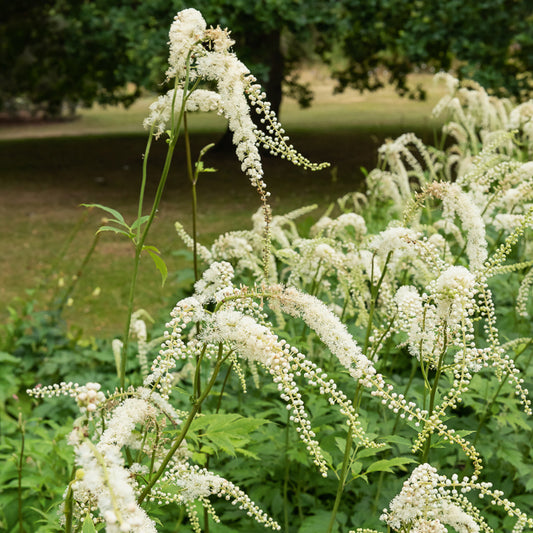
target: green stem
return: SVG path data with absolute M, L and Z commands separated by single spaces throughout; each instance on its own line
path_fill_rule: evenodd
M 119 372 L 120 384 L 120 388 L 125 392 L 125 380 L 127 357 L 127 351 L 129 343 L 131 320 L 131 316 L 133 312 L 135 290 L 136 288 L 136 282 L 140 260 L 140 251 L 137 246 L 135 253 L 134 265 L 129 290 L 127 316 L 124 334 L 124 338 L 121 356 Z
M 23 513 L 22 508 L 23 504 L 22 493 L 22 481 L 23 463 L 25 443 L 25 426 L 22 420 L 22 414 L 19 413 L 19 418 L 18 425 L 20 429 L 21 433 L 21 445 L 18 463 L 17 466 L 17 472 L 18 484 L 17 488 L 18 510 L 18 515 L 19 529 L 20 533 L 24 533 L 25 531 L 23 523 Z
M 192 228 L 193 250 L 193 261 L 195 282 L 199 280 L 198 271 L 197 237 L 197 193 L 196 189 L 197 177 L 197 173 L 193 173 L 191 150 L 189 134 L 188 130 L 187 113 L 184 113 L 184 141 L 185 147 L 187 172 L 191 186 L 192 214 Z
M 218 399 L 216 408 L 215 413 L 218 413 L 220 409 L 224 391 L 230 376 L 232 368 L 233 368 L 233 361 L 229 366 L 223 381 L 220 394 Z
M 349 463 L 351 456 L 351 450 L 353 442 L 353 437 L 351 431 L 349 431 L 347 437 L 345 446 L 344 455 L 336 496 L 327 533 L 331 533 L 334 526 L 338 509 L 340 505 L 347 477 Z M 373 285 L 374 271 L 374 263 L 375 255 L 372 259 L 371 284 L 371 299 L 368 323 L 365 337 L 363 353 L 366 355 L 368 353 L 369 341 L 371 332 L 374 313 L 381 286 L 387 270 L 388 263 L 392 255 L 392 250 L 387 255 L 382 271 L 381 275 L 376 285 Z M 361 398 L 362 392 L 362 386 L 358 382 L 354 397 L 353 404 L 355 412 L 357 412 Z
M 72 485 L 77 480 L 72 480 L 68 486 L 67 492 L 65 496 L 64 503 L 65 527 L 65 533 L 72 533 L 73 506 L 73 492 Z
M 388 263 L 392 255 L 392 251 L 389 251 L 385 261 L 381 275 L 376 286 L 373 286 L 374 268 L 374 263 L 375 255 L 373 256 L 372 261 L 371 284 L 372 282 L 371 291 L 371 303 L 369 312 L 369 316 L 365 338 L 363 352 L 366 356 L 368 350 L 370 335 L 372 327 L 374 314 L 380 289 L 387 270 Z
M 41 282 L 38 286 L 37 289 L 43 288 L 48 279 L 52 274 L 58 270 L 59 265 L 64 258 L 68 249 L 76 236 L 87 219 L 90 212 L 92 208 L 86 209 L 85 210 L 71 231 L 64 243 L 60 251 L 57 255 L 54 261 L 48 269 L 46 274 Z
M 97 233 L 94 237 L 93 241 L 82 262 L 75 276 L 68 287 L 65 291 L 57 306 L 57 310 L 60 312 L 62 311 L 68 299 L 74 290 L 82 274 L 90 260 L 93 254 L 99 240 L 101 234 Z
M 131 316 L 133 312 L 135 291 L 141 254 L 148 234 L 158 209 L 167 180 L 172 160 L 175 147 L 179 136 L 179 132 L 183 119 L 185 111 L 185 105 L 188 94 L 190 63 L 190 52 L 187 61 L 187 68 L 180 111 L 176 123 L 174 123 L 174 100 L 172 108 L 172 128 L 168 142 L 168 147 L 164 165 L 148 219 L 141 234 L 136 240 L 135 255 L 132 275 L 128 299 L 127 317 L 125 327 L 120 372 L 120 388 L 125 391 L 125 378 L 127 362 L 127 351 L 129 343 L 129 334 L 131 322 Z M 147 153 L 143 165 L 143 183 L 145 182 L 146 176 Z M 147 151 L 151 143 L 151 134 L 147 142 Z M 142 207 L 140 200 L 140 209 Z
M 285 465 L 284 472 L 283 495 L 283 507 L 284 515 L 285 531 L 289 532 L 289 520 L 288 497 L 289 473 L 290 471 L 290 462 L 288 458 L 288 454 L 290 438 L 290 431 L 289 433 L 290 425 L 290 414 L 291 413 L 287 412 L 287 420 L 285 432 L 285 448 L 284 459 Z
M 201 396 L 201 363 L 205 354 L 207 348 L 207 344 L 204 344 L 203 348 L 200 354 L 196 355 L 196 363 L 195 374 L 193 384 L 193 399 L 195 400 Z M 220 356 L 220 351 L 219 354 Z
M 376 513 L 383 484 L 383 480 L 385 475 L 385 471 L 381 471 L 378 482 L 378 487 L 373 502 L 371 514 L 372 516 Z M 413 358 L 412 367 L 409 379 L 407 384 L 403 393 L 404 397 L 407 396 L 409 390 L 411 386 L 416 372 L 417 366 L 416 359 Z M 397 428 L 399 422 L 401 418 L 401 413 L 398 413 L 395 420 L 391 433 L 391 435 L 395 435 Z
M 223 395 L 228 380 L 233 366 L 233 361 L 229 366 L 225 376 L 223 382 L 215 411 L 217 415 L 220 409 Z M 205 533 L 209 533 L 209 513 L 208 509 L 204 506 L 204 527 Z M 207 453 L 205 468 L 209 469 L 210 460 L 212 456 Z
M 147 167 L 153 134 L 154 129 L 154 125 L 152 125 L 150 131 L 143 158 L 141 187 L 140 190 L 138 208 L 138 219 L 140 219 L 142 215 L 143 206 L 144 200 L 144 195 L 146 186 L 147 178 Z M 137 228 L 137 239 L 139 240 L 141 233 L 141 224 L 139 224 Z
M 342 498 L 348 473 L 348 469 L 352 453 L 351 448 L 352 448 L 353 440 L 352 432 L 350 430 L 347 436 L 340 476 L 335 500 L 330 520 L 327 531 L 327 533 L 331 533 L 335 524 L 337 514 Z M 362 387 L 359 382 L 355 392 L 353 405 L 356 412 L 359 405 Z
M 227 357 L 223 357 L 220 352 L 210 380 L 202 394 L 199 398 L 195 399 L 191 410 L 187 419 L 183 425 L 180 433 L 167 453 L 156 473 L 152 477 L 147 485 L 141 493 L 138 499 L 138 503 L 141 504 L 148 495 L 155 484 L 164 473 L 167 466 L 185 438 L 190 427 L 195 417 L 199 412 L 202 404 L 211 390 L 215 382 L 221 367 L 221 366 Z
M 428 414 L 428 421 L 431 417 L 434 409 L 435 403 L 435 399 L 439 381 L 442 371 L 442 366 L 443 362 L 447 349 L 447 340 L 445 336 L 443 349 L 440 355 L 433 385 L 430 394 Z M 432 433 L 430 433 L 425 443 L 422 458 L 422 463 L 428 462 L 429 452 L 431 445 L 431 441 Z M 446 330 L 446 326 L 445 324 L 444 330 Z

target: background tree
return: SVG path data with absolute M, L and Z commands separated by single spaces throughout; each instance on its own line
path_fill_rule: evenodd
M 281 101 L 282 87 L 305 106 L 311 99 L 310 89 L 298 82 L 296 68 L 302 60 L 316 54 L 329 64 L 341 90 L 348 86 L 363 90 L 374 90 L 391 81 L 401 94 L 422 95 L 421 89 L 407 87 L 407 74 L 420 66 L 448 69 L 454 66 L 459 76 L 471 77 L 498 94 L 506 93 L 521 99 L 530 98 L 533 87 L 533 37 L 531 29 L 533 4 L 519 0 L 481 0 L 477 2 L 416 0 L 197 0 L 193 6 L 201 11 L 209 24 L 230 27 L 240 56 L 264 85 L 275 110 Z M 34 112 L 55 115 L 74 110 L 77 105 L 131 103 L 141 94 L 142 89 L 161 90 L 166 61 L 167 28 L 176 12 L 192 5 L 183 0 L 19 0 L 5 3 L 0 30 L 0 110 L 15 110 L 22 105 Z
M 337 3 L 331 13 L 336 20 L 318 28 L 321 40 L 318 47 L 322 56 L 330 65 L 341 90 L 348 86 L 363 90 L 373 90 L 392 82 L 401 94 L 421 95 L 421 88 L 407 88 L 407 75 L 418 67 L 449 70 L 453 67 L 457 77 L 474 79 L 491 92 L 524 100 L 531 98 L 533 91 L 533 3 L 520 0 L 483 0 L 472 2 L 461 0 L 447 0 L 443 2 L 432 0 L 377 0 L 370 2 L 366 0 L 345 0 Z

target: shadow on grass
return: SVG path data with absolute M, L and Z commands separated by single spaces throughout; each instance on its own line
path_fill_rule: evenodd
M 51 138 L 0 141 L 0 226 L 6 230 L 0 233 L 0 243 L 3 259 L 0 275 L 0 299 L 6 303 L 36 284 L 59 250 L 81 213 L 80 203 L 99 203 L 118 209 L 131 222 L 136 215 L 143 154 L 146 143 L 146 135 Z M 378 148 L 386 137 L 395 138 L 406 130 L 382 127 L 373 129 L 297 132 L 291 138 L 294 146 L 313 162 L 329 161 L 333 167 L 313 174 L 277 158 L 264 157 L 265 180 L 270 191 L 274 213 L 280 214 L 303 205 L 318 203 L 317 217 L 335 199 L 349 192 L 363 189 L 363 175 L 360 168 L 372 169 L 376 164 Z M 120 332 L 123 324 L 132 248 L 127 242 L 113 235 L 104 235 L 74 295 L 75 305 L 70 314 L 89 333 L 103 335 Z M 222 152 L 209 152 L 204 159 L 205 165 L 219 169 L 216 173 L 202 175 L 198 187 L 200 240 L 208 246 L 219 233 L 250 227 L 250 216 L 260 207 L 259 197 L 241 171 L 233 151 Z M 183 247 L 173 229 L 174 221 L 179 220 L 188 228 L 190 219 L 190 191 L 185 172 L 183 146 L 178 144 L 175 159 L 158 217 L 154 225 L 150 243 L 158 247 L 167 261 L 171 274 L 189 267 L 182 257 L 176 256 L 174 252 Z M 165 289 L 161 288 L 157 273 L 147 260 L 140 277 L 138 305 L 154 313 L 162 307 L 167 312 L 168 302 L 174 298 L 179 284 L 176 276 L 171 275 Z M 65 258 L 64 270 L 57 271 L 54 283 L 73 272 L 101 221 L 102 213 L 94 211 Z M 146 198 L 147 206 L 156 187 L 166 152 L 166 144 L 161 140 L 153 145 L 149 165 L 149 181 Z M 212 134 L 192 134 L 193 154 L 216 139 Z M 427 143 L 432 141 L 432 131 L 416 131 Z M 97 286 L 102 293 L 98 300 L 91 296 Z M 3 307 L 1 317 L 7 316 Z

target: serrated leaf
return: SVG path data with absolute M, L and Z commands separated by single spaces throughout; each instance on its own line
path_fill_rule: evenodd
M 414 463 L 417 461 L 415 459 L 407 457 L 395 457 L 397 458 L 379 460 L 370 465 L 366 472 L 367 474 L 373 472 L 382 472 L 380 471 L 389 472 L 393 472 L 392 467 L 405 465 L 406 464 Z
M 259 427 L 268 421 L 256 418 L 246 418 L 234 413 L 232 414 L 209 414 L 199 417 L 193 421 L 191 426 L 192 438 L 196 440 L 208 441 L 216 451 L 222 451 L 234 455 L 248 443 L 252 440 L 251 434 Z
M 127 236 L 129 239 L 131 236 L 131 234 L 123 229 L 112 226 L 110 226 L 104 225 L 106 226 L 101 226 L 97 231 L 96 233 L 98 233 L 106 231 L 110 231 L 118 234 L 122 234 Z
M 88 514 L 85 519 L 83 523 L 82 529 L 82 533 L 96 533 L 96 530 L 93 522 L 91 517 Z
M 344 438 L 339 437 L 335 437 L 335 442 L 339 450 L 344 453 L 346 445 L 346 439 Z
M 147 251 L 149 252 L 151 251 L 155 253 L 160 255 L 161 254 L 160 250 L 156 247 L 152 245 L 144 245 L 142 249 L 143 251 Z
M 146 249 L 154 262 L 156 267 L 159 271 L 161 275 L 162 281 L 162 287 L 165 283 L 168 275 L 168 270 L 166 264 L 162 258 L 158 254 L 154 252 L 150 249 Z

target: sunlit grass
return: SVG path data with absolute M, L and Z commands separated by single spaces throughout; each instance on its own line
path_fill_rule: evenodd
M 305 131 L 311 128 L 339 131 L 347 129 L 354 130 L 385 127 L 405 127 L 426 128 L 434 124 L 429 117 L 431 109 L 444 92 L 444 88 L 433 85 L 431 77 L 426 75 L 412 76 L 412 84 L 422 83 L 428 91 L 428 97 L 426 101 L 421 102 L 399 97 L 391 86 L 372 93 L 360 93 L 351 89 L 341 94 L 333 94 L 334 85 L 324 74 L 321 69 L 307 71 L 306 78 L 313 86 L 315 97 L 312 106 L 302 110 L 294 100 L 285 99 L 280 115 L 287 131 Z M 70 136 L 108 134 L 138 134 L 143 132 L 142 123 L 147 114 L 148 107 L 154 100 L 154 96 L 146 96 L 137 101 L 127 109 L 120 107 L 103 107 L 97 105 L 90 109 L 79 109 L 77 120 L 42 124 L 29 123 L 0 128 L 0 139 L 33 138 L 52 136 Z M 191 132 L 222 132 L 225 127 L 225 120 L 215 114 L 198 114 L 191 124 Z

